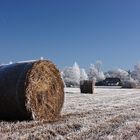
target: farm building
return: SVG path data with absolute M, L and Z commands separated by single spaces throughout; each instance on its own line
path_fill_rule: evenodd
M 97 82 L 96 85 L 97 86 L 121 86 L 122 84 L 121 80 L 119 79 L 121 78 L 106 78 L 105 80 Z

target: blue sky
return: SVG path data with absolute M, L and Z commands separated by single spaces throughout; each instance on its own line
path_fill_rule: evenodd
M 105 71 L 111 69 L 118 68 L 129 69 L 133 69 L 133 66 L 140 61 L 140 0 L 1 0 L 0 3 L 0 63 L 7 63 L 10 61 L 16 62 L 16 61 L 40 58 L 42 56 L 47 59 L 51 60 L 61 68 L 65 66 L 71 66 L 76 60 L 80 66 L 87 68 L 91 63 L 95 63 L 97 59 L 103 61 L 103 68 Z

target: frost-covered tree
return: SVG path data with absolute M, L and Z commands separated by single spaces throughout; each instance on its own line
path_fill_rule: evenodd
M 97 60 L 95 64 L 94 64 L 96 69 L 98 70 L 96 71 L 101 71 L 102 61 L 98 60 L 98 62 Z
M 105 75 L 106 75 L 106 77 L 120 78 L 122 81 L 126 80 L 130 78 L 129 75 L 130 74 L 126 71 L 122 69 L 118 68 L 118 69 L 108 71 Z
M 82 81 L 83 80 L 87 80 L 88 78 L 87 74 L 85 70 L 86 69 L 81 69 L 80 72 L 80 80 Z
M 134 70 L 132 71 L 131 75 L 133 79 L 138 81 L 140 84 L 140 62 L 134 66 Z
M 138 81 L 133 79 L 131 76 L 130 78 L 123 81 L 122 82 L 122 87 L 125 88 L 136 88 L 138 84 Z
M 79 84 L 80 80 L 80 70 L 79 66 L 77 62 L 76 61 L 73 65 L 72 70 L 73 68 L 73 73 L 75 77 L 75 79 L 74 77 L 75 82 Z
M 136 88 L 138 83 L 136 79 L 135 81 L 131 76 L 131 72 L 130 71 L 126 71 L 122 69 L 119 68 L 119 69 L 109 71 L 105 74 L 107 78 L 108 77 L 111 77 L 120 78 L 122 85 L 123 88 Z
M 63 79 L 67 87 L 68 85 L 70 87 L 71 86 L 75 86 L 73 87 L 79 86 L 80 80 L 80 70 L 79 65 L 75 62 L 73 66 L 71 67 L 66 67 L 63 71 Z
M 137 83 L 137 85 L 140 85 L 140 62 L 138 63 L 134 66 L 134 70 L 131 72 L 131 76 Z
M 101 63 L 102 65 L 101 61 L 97 61 L 95 64 L 91 64 L 88 72 L 88 76 L 89 80 L 93 80 L 100 81 L 105 79 L 105 76 L 102 70 L 101 69 Z

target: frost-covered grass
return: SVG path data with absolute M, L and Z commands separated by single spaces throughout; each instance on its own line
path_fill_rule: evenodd
M 95 89 L 95 94 L 80 94 L 80 90 L 75 88 L 64 89 L 66 93 L 65 96 L 65 101 L 61 116 L 59 120 L 53 123 L 39 122 L 34 121 L 26 122 L 18 122 L 14 123 L 6 122 L 0 122 L 0 139 L 6 139 L 10 138 L 14 140 L 21 139 L 27 140 L 38 139 L 43 139 L 47 140 L 48 139 L 52 140 L 54 139 L 59 140 L 63 139 L 70 140 L 102 140 L 139 140 L 140 138 L 140 89 L 101 89 L 99 88 Z

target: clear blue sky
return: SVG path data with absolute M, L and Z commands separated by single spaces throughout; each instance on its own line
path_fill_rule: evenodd
M 7 63 L 11 61 L 15 62 L 20 60 L 24 60 L 40 58 L 42 56 L 45 58 L 50 59 L 56 64 L 60 67 L 68 66 L 72 65 L 76 60 L 81 67 L 88 67 L 91 63 L 95 63 L 96 60 L 101 60 L 103 63 L 103 69 L 107 70 L 120 67 L 125 69 L 129 69 L 133 68 L 134 64 L 140 61 L 140 0 L 0 0 L 0 63 Z

